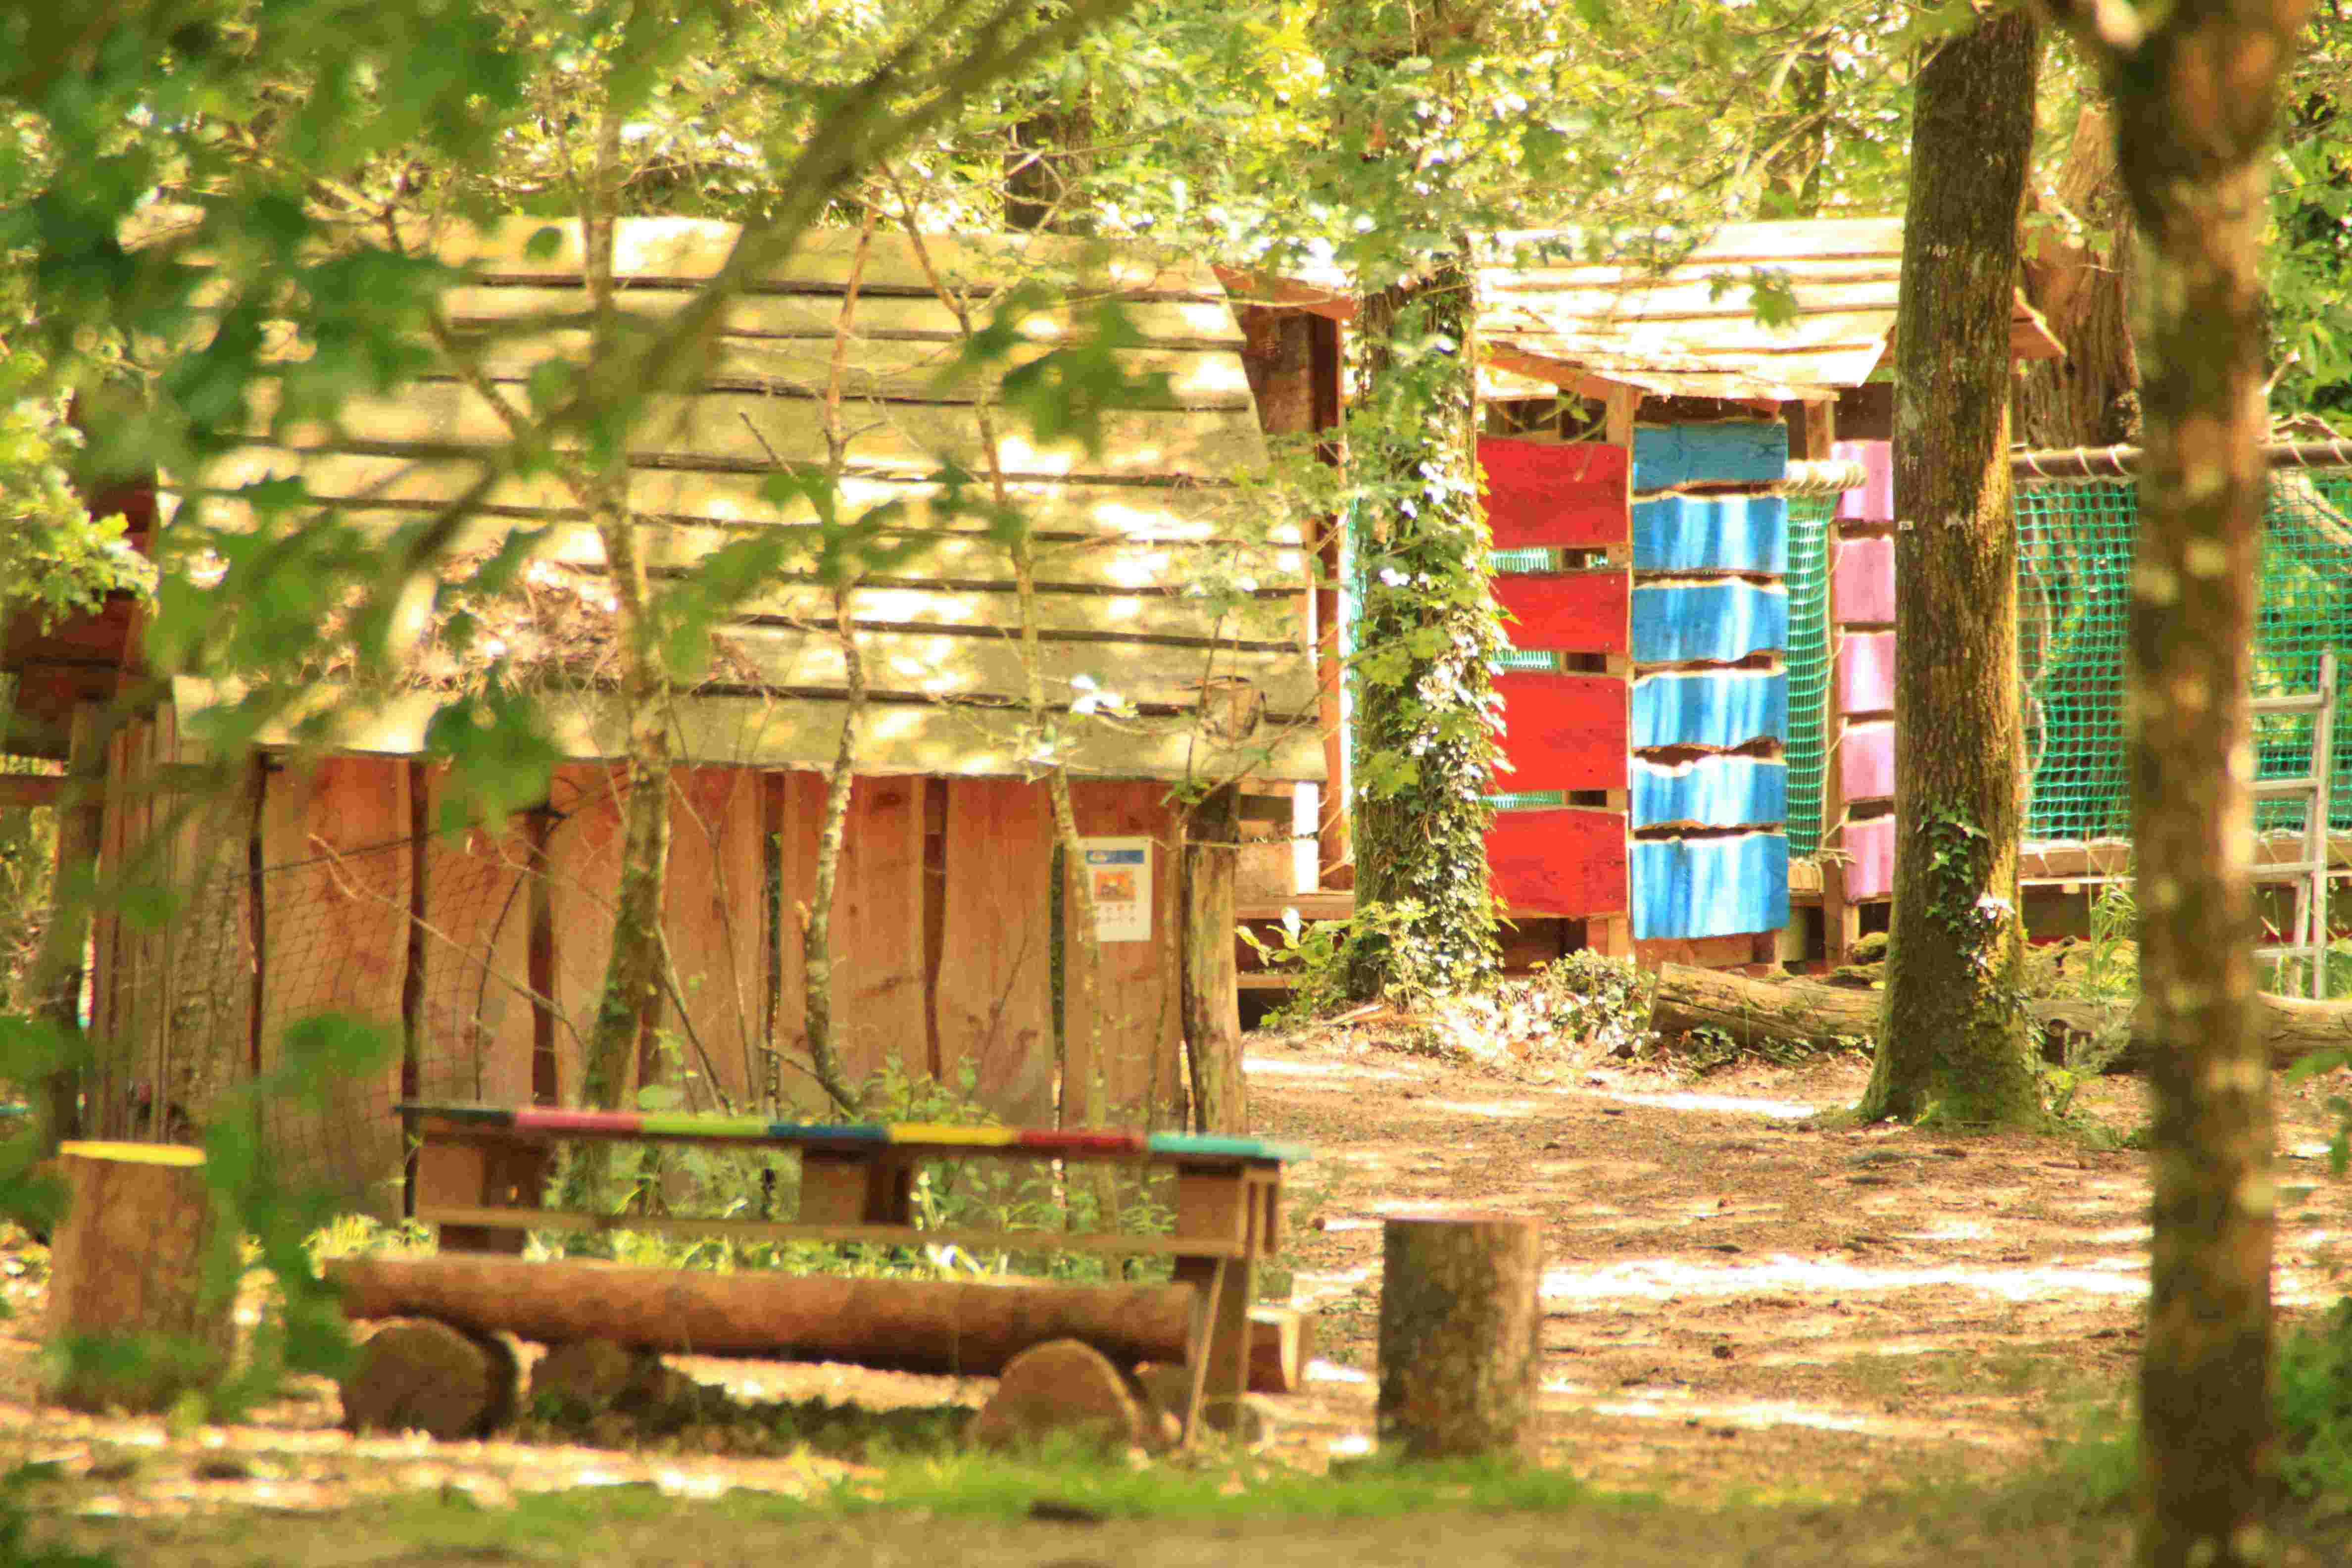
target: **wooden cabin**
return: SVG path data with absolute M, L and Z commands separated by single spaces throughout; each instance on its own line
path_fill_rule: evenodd
M 667 578 L 746 530 L 787 530 L 814 546 L 816 519 L 764 499 L 779 464 L 826 461 L 823 410 L 837 388 L 849 439 L 836 472 L 845 514 L 899 504 L 882 532 L 893 554 L 862 581 L 850 612 L 869 690 L 834 916 L 836 1028 L 846 1070 L 960 1085 L 1007 1121 L 1051 1123 L 1056 1100 L 1063 977 L 1076 951 L 1026 684 L 1020 586 L 1005 542 L 985 519 L 937 505 L 948 463 L 988 485 L 992 467 L 1033 530 L 1039 668 L 1103 907 L 1100 1059 L 1073 1059 L 1118 1121 L 1169 1125 L 1181 1117 L 1175 790 L 1236 783 L 1288 820 L 1292 785 L 1325 776 L 1300 540 L 1240 482 L 1266 460 L 1234 311 L 1210 270 L 1155 253 L 1054 239 L 873 236 L 845 327 L 856 235 L 822 233 L 731 304 L 696 391 L 658 401 L 630 449 L 627 499 L 652 574 Z M 545 527 L 520 605 L 485 627 L 513 644 L 498 671 L 426 651 L 401 689 L 356 708 L 323 748 L 277 733 L 243 762 L 244 792 L 184 820 L 163 789 L 173 763 L 205 755 L 208 718 L 236 689 L 234 671 L 178 671 L 103 757 L 102 863 L 160 853 L 189 891 L 174 917 L 145 928 L 117 912 L 100 923 L 93 979 L 98 1131 L 148 1136 L 170 1104 L 198 1113 L 232 1083 L 278 1064 L 292 1019 L 336 1008 L 402 1028 L 406 1054 L 314 1111 L 280 1108 L 278 1142 L 308 1171 L 382 1208 L 398 1186 L 397 1097 L 569 1103 L 604 963 L 621 840 L 623 714 L 611 687 L 604 559 L 578 496 L 559 473 L 500 480 L 467 527 L 467 550 Z M 693 1108 L 817 1104 L 804 1063 L 801 943 L 825 784 L 846 708 L 847 674 L 829 591 L 806 563 L 763 585 L 719 627 L 709 676 L 676 697 L 667 937 L 676 973 L 655 1079 Z M 462 494 L 508 437 L 498 413 L 446 362 L 393 394 L 352 402 L 336 428 L 275 424 L 257 406 L 252 441 L 198 475 L 166 477 L 166 527 L 299 528 L 302 516 L 257 516 L 243 487 L 299 478 L 320 506 L 364 527 L 395 528 Z M 1042 282 L 1051 301 L 1018 312 L 1014 364 L 1054 350 L 1093 300 L 1117 297 L 1139 336 L 1128 368 L 1166 375 L 1163 394 L 1105 415 L 1101 450 L 1034 441 L 1003 416 L 991 454 L 973 383 L 951 374 L 964 338 L 939 288 L 966 291 L 981 322 L 1021 280 Z M 452 328 L 490 343 L 482 368 L 509 394 L 547 356 L 585 353 L 583 268 L 578 226 L 520 220 L 417 240 L 467 275 L 443 300 Z M 536 701 L 563 757 L 539 808 L 452 835 L 437 831 L 447 784 L 427 745 L 434 719 L 495 678 Z M 139 661 L 135 617 L 115 613 L 7 649 L 31 705 L 24 731 L 61 737 Z M 654 322 L 680 307 L 725 259 L 735 231 L 698 220 L 627 220 L 615 247 L 622 309 Z
M 1506 963 L 1519 967 L 1586 945 L 1640 958 L 1759 968 L 1822 943 L 1790 910 L 1789 517 L 1790 497 L 1845 486 L 1836 510 L 1853 528 L 1848 578 L 1892 548 L 1886 457 L 1893 390 L 1884 378 L 1901 274 L 1900 219 L 1843 219 L 1728 226 L 1666 268 L 1584 260 L 1570 233 L 1496 236 L 1478 274 L 1485 438 L 1480 443 L 1500 603 L 1514 648 L 1496 668 L 1509 772 L 1487 848 L 1498 900 L 1509 912 Z M 1244 309 L 1262 405 L 1339 416 L 1342 334 L 1353 310 L 1343 275 L 1307 268 L 1279 278 L 1228 278 Z M 1350 905 L 1343 821 L 1324 813 L 1317 882 L 1245 900 L 1253 922 L 1342 915 Z M 1861 700 L 1864 662 L 1891 647 L 1891 600 L 1878 611 L 1852 597 L 1831 658 Z M 2021 298 L 2011 324 L 2013 354 L 2046 358 L 2060 348 Z M 1793 878 L 1817 901 L 1837 900 L 1835 856 Z M 1345 790 L 1344 705 L 1327 766 Z M 1322 645 L 1327 691 L 1337 686 L 1338 637 Z M 1758 289 L 1778 296 L 1771 323 L 1758 319 Z M 1886 716 L 1867 705 L 1843 714 L 1864 727 Z M 1834 903 L 1830 918 L 1850 925 L 1853 901 Z

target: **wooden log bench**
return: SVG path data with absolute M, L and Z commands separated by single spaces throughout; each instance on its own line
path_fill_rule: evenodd
M 1192 1377 L 1184 1430 L 1196 1431 L 1204 1408 L 1234 1407 L 1251 1384 L 1251 1306 L 1259 1263 L 1281 1245 L 1283 1166 L 1307 1154 L 1300 1146 L 1232 1136 L 904 1124 L 806 1124 L 728 1117 L 405 1103 L 398 1107 L 415 1151 L 415 1218 L 441 1227 L 439 1258 L 343 1260 L 330 1268 L 352 1318 L 432 1317 L 477 1333 L 502 1331 L 545 1342 L 596 1337 L 667 1352 L 837 1359 L 914 1370 L 992 1373 L 1027 1346 L 1061 1336 L 1086 1339 L 1117 1359 L 1183 1363 Z M 959 1247 L 970 1250 L 1170 1258 L 1171 1286 L 1021 1284 L 751 1273 L 719 1275 L 584 1262 L 526 1262 L 518 1258 L 529 1231 L 613 1229 L 760 1240 Z M 586 1140 L 790 1149 L 800 1155 L 799 1213 L 791 1221 L 563 1211 L 541 1205 L 558 1144 Z M 1175 1220 L 1171 1234 L 919 1227 L 913 1204 L 917 1170 L 926 1161 L 1124 1162 L 1171 1173 Z

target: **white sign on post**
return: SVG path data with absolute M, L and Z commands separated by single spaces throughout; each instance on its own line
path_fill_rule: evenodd
M 1101 942 L 1149 942 L 1152 936 L 1151 839 L 1145 837 L 1090 837 L 1082 839 L 1086 874 L 1094 902 L 1097 940 Z

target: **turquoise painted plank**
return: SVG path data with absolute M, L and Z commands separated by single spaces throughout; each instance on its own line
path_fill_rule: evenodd
M 1719 570 L 1783 574 L 1787 566 L 1787 501 L 1778 497 L 1719 496 L 1671 496 L 1635 504 L 1633 509 L 1633 566 L 1636 571 Z
M 1633 935 L 1637 940 L 1690 939 L 1777 931 L 1787 924 L 1789 912 L 1787 839 L 1779 833 L 1759 833 L 1722 838 L 1637 840 L 1631 846 L 1630 887 Z
M 1784 672 L 1733 671 L 1666 672 L 1644 676 L 1633 682 L 1631 696 L 1631 745 L 1637 750 L 1672 746 L 1694 746 L 1729 749 L 1763 738 L 1788 739 L 1788 678 Z
M 1743 421 L 1636 428 L 1632 488 L 1639 493 L 1693 483 L 1774 482 L 1785 477 L 1788 456 L 1788 434 L 1782 423 Z
M 1737 756 L 1703 758 L 1675 767 L 1634 759 L 1629 782 L 1632 825 L 1636 829 L 1685 824 L 1717 827 L 1778 825 L 1786 819 L 1787 766 L 1780 760 Z
M 1787 642 L 1788 602 L 1784 589 L 1741 582 L 1637 586 L 1632 595 L 1633 657 L 1638 664 L 1710 660 L 1730 662 L 1759 651 L 1785 649 Z
M 1312 1157 L 1312 1149 L 1300 1143 L 1226 1135 L 1160 1132 L 1150 1134 L 1147 1142 L 1150 1152 L 1154 1154 L 1229 1157 L 1286 1162 L 1302 1161 Z

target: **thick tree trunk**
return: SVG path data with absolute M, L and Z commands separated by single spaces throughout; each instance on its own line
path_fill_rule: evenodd
M 2039 1086 L 2018 986 L 2022 935 L 2016 879 L 2023 758 L 2018 687 L 2014 535 L 2009 514 L 2009 327 L 2017 263 L 2017 218 L 2031 148 L 2041 36 L 2030 17 L 2000 15 L 1943 44 L 1919 75 L 1898 329 L 1896 482 L 1902 558 L 1897 574 L 1896 815 L 1900 825 L 1884 1024 L 1861 1113 L 1865 1119 L 1937 1117 L 1956 1123 L 2024 1124 L 2041 1117 Z
M 68 1207 L 51 1257 L 46 1330 L 51 1347 L 65 1351 L 65 1364 L 50 1391 L 52 1398 L 74 1409 L 95 1412 L 113 1406 L 142 1413 L 166 1409 L 184 1393 L 209 1385 L 226 1366 L 233 1342 L 233 1270 L 228 1258 L 214 1257 L 214 1213 L 200 1152 L 174 1145 L 68 1143 L 58 1162 L 68 1189 Z
M 1184 815 L 1181 857 L 1182 916 L 1181 965 L 1183 1034 L 1192 1090 L 1192 1126 L 1197 1132 L 1245 1133 L 1247 1115 L 1238 1011 L 1234 943 L 1236 863 L 1238 853 L 1238 787 L 1226 784 L 1212 790 Z
M 2273 1222 L 2269 1089 L 2251 950 L 2257 926 L 2246 867 L 2252 650 L 2266 474 L 2260 449 L 2266 429 L 2262 237 L 2266 214 L 2263 153 L 2305 5 L 2301 0 L 2181 0 L 2128 61 L 2114 60 L 2120 171 L 2142 230 L 2147 326 L 2141 353 L 2147 438 L 2126 668 L 2143 1002 L 2136 1031 L 2156 1089 L 2151 1290 L 2141 1382 L 2142 1450 L 2150 1509 L 2142 1557 L 2154 1568 L 2251 1568 L 2272 1558 L 2265 1533 L 2277 1484 L 2271 1394 L 2271 1273 Z
M 1705 1028 L 1718 1031 L 1744 1047 L 1782 1044 L 1826 1049 L 1844 1041 L 1874 1039 L 1884 1011 L 1880 993 L 1812 982 L 1769 983 L 1723 972 L 1667 963 L 1653 976 L 1651 1026 L 1664 1035 Z M 2284 1070 L 2315 1052 L 2352 1052 L 2352 1004 L 2317 1002 L 2265 994 L 2259 999 L 2263 1056 L 2273 1069 Z M 2068 1037 L 2095 1038 L 2129 1021 L 2132 1009 L 2122 1005 L 2039 998 L 2027 1004 L 2028 1016 L 2044 1030 L 2046 1058 L 2061 1064 Z M 2106 1065 L 2113 1073 L 2141 1070 L 2147 1062 L 2135 1045 Z
M 425 1258 L 349 1258 L 329 1263 L 326 1278 L 342 1290 L 344 1311 L 354 1319 L 430 1317 L 476 1333 L 508 1332 L 540 1342 L 597 1339 L 672 1353 L 782 1356 L 929 1372 L 992 1375 L 1024 1348 L 1055 1338 L 1080 1338 L 1123 1363 L 1183 1361 L 1196 1295 L 1189 1285 L 1037 1286 L 759 1273 L 722 1274 L 587 1262 L 541 1262 L 473 1256 Z
M 1375 939 L 1360 931 L 1348 979 L 1351 995 L 1371 1001 L 1391 988 L 1448 990 L 1473 984 L 1494 972 L 1498 955 L 1485 849 L 1496 749 L 1488 660 L 1504 646 L 1487 585 L 1489 537 L 1475 484 L 1475 278 L 1466 242 L 1457 241 L 1418 282 L 1366 295 L 1356 320 L 1360 399 L 1346 426 L 1355 488 L 1357 649 L 1351 673 L 1355 697 L 1353 829 L 1358 918 L 1411 904 L 1414 912 Z
M 1480 1456 L 1517 1459 L 1536 1457 L 1536 1396 L 1539 1369 L 1541 1230 L 1534 1217 L 1509 1215 L 1455 1214 L 1386 1220 L 1379 1338 L 1378 1430 L 1382 1439 L 1398 1442 L 1406 1457 L 1417 1459 Z
M 2089 104 L 2080 111 L 2063 163 L 2050 186 L 2035 191 L 2032 204 L 2042 222 L 2025 236 L 2024 287 L 2029 301 L 2042 312 L 2066 353 L 2057 359 L 2025 363 L 2015 378 L 2014 425 L 2019 441 L 2034 449 L 2136 443 L 2141 438 L 2137 350 L 2131 336 L 2129 276 L 2133 266 L 2134 239 L 2129 213 L 2116 174 L 2113 118 L 2105 104 Z

